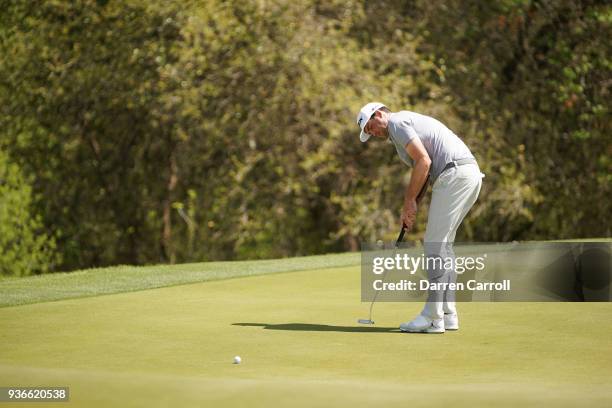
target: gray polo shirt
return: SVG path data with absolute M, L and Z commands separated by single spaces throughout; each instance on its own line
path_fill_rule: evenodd
M 389 136 L 396 149 L 401 160 L 409 166 L 413 167 L 413 162 L 404 147 L 416 137 L 420 139 L 430 157 L 432 162 L 430 170 L 430 182 L 434 183 L 448 162 L 455 160 L 474 157 L 464 142 L 441 122 L 431 117 L 409 111 L 402 111 L 390 114 L 388 126 Z

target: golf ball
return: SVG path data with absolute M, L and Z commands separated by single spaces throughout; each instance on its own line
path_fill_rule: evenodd
M 242 361 L 240 356 L 235 356 L 233 362 L 235 364 L 240 364 L 241 362 Z
M 382 248 L 384 245 L 383 241 L 379 239 L 377 242 L 377 246 L 380 248 Z

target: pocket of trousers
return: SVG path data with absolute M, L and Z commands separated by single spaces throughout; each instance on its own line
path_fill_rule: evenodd
M 456 177 L 462 179 L 468 179 L 477 177 L 479 178 L 483 178 L 484 174 L 480 172 L 480 170 L 478 166 L 474 164 L 468 164 L 466 165 L 460 166 L 456 168 L 457 169 Z
M 453 168 L 448 169 L 438 176 L 438 177 L 433 186 L 434 189 L 443 187 L 447 185 L 448 185 L 449 181 L 453 179 L 457 172 L 457 167 L 453 167 Z

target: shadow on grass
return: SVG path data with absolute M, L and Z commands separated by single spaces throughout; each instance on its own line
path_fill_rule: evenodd
M 270 330 L 308 331 L 324 331 L 337 332 L 376 333 L 387 333 L 394 332 L 401 333 L 398 328 L 394 327 L 355 326 L 337 326 L 317 324 L 295 323 L 278 324 L 256 323 L 233 323 L 232 325 L 236 326 L 259 327 Z

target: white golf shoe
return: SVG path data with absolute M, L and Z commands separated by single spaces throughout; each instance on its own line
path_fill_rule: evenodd
M 459 330 L 459 322 L 458 315 L 455 313 L 451 314 L 445 314 L 444 317 L 444 325 L 446 330 Z
M 444 319 L 437 319 L 433 320 L 426 317 L 422 315 L 418 315 L 416 318 L 409 322 L 403 323 L 400 326 L 400 330 L 404 332 L 417 333 L 444 333 L 445 331 Z

